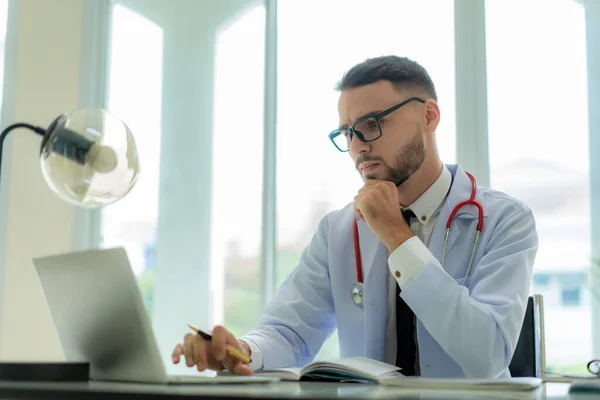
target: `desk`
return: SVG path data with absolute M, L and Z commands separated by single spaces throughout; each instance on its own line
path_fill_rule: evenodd
M 126 399 L 171 399 L 183 397 L 206 399 L 237 400 L 245 398 L 252 399 L 262 398 L 267 399 L 333 399 L 338 398 L 349 399 L 505 399 L 550 399 L 554 400 L 565 399 L 587 400 L 598 397 L 582 394 L 568 394 L 569 385 L 565 383 L 547 383 L 535 391 L 523 392 L 484 392 L 425 390 L 406 389 L 365 384 L 310 382 L 282 382 L 263 384 L 239 385 L 191 385 L 187 384 L 169 385 L 160 385 L 102 382 L 62 383 L 8 382 L 0 382 L 0 398 L 23 399 L 111 399 L 115 397 Z

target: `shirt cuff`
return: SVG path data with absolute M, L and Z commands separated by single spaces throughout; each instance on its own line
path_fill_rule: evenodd
M 413 236 L 393 251 L 388 258 L 388 264 L 389 268 L 399 285 L 400 289 L 404 289 L 411 279 L 418 274 L 425 265 L 435 257 L 417 236 Z
M 251 352 L 250 357 L 251 357 L 251 361 L 248 365 L 251 370 L 255 371 L 259 370 L 263 368 L 263 361 L 262 352 L 258 346 L 252 340 L 245 338 L 240 338 L 240 340 L 248 344 Z

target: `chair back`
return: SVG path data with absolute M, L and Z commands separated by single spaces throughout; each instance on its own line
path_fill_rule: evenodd
M 543 299 L 541 295 L 533 295 L 528 298 L 526 311 L 522 327 L 515 351 L 509 367 L 510 372 L 512 377 L 542 377 L 545 372 L 545 361 L 543 307 Z

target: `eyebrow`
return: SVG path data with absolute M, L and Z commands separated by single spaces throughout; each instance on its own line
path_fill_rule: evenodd
M 371 111 L 357 118 L 354 123 L 359 120 L 366 117 L 371 117 L 380 113 L 384 111 L 385 110 L 373 110 L 375 111 Z M 338 129 L 344 129 L 349 128 L 349 125 L 347 124 L 341 124 Z

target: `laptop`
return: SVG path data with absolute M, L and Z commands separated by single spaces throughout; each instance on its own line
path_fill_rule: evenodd
M 84 251 L 37 258 L 33 261 L 49 311 L 67 361 L 74 362 L 89 362 L 90 380 L 153 383 L 267 383 L 277 380 L 270 377 L 221 375 L 214 377 L 197 375 L 169 376 L 166 371 L 138 286 L 124 248 L 113 248 Z

